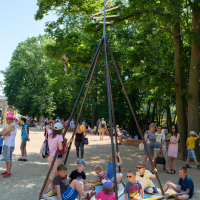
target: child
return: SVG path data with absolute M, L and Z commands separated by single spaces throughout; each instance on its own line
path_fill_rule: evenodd
M 20 161 L 27 161 L 27 157 L 26 142 L 29 141 L 30 141 L 28 133 L 28 125 L 26 125 L 26 119 L 24 118 L 20 119 L 22 120 L 22 126 L 23 124 L 22 129 L 22 137 L 21 135 L 22 140 L 20 148 L 21 150 L 22 157 L 19 159 L 17 160 Z
M 0 161 L 2 159 L 1 154 L 2 154 L 2 150 L 3 142 L 4 137 L 0 137 Z
M 112 187 L 113 187 L 113 185 L 111 181 L 109 180 L 103 180 L 102 183 L 103 183 L 102 190 L 99 191 L 95 197 L 95 200 L 115 200 L 115 194 Z
M 102 166 L 98 165 L 96 165 L 94 169 L 96 174 L 97 174 L 97 176 L 96 180 L 92 181 L 87 181 L 93 183 L 99 182 L 103 182 L 101 181 L 105 179 L 107 180 L 110 180 L 106 174 L 102 171 L 102 169 L 103 171 Z
M 141 183 L 143 187 L 145 192 L 150 193 L 158 193 L 157 189 L 153 183 L 150 179 L 151 178 L 155 178 L 156 176 L 156 175 L 151 173 L 149 170 L 145 170 L 146 168 L 146 164 L 142 162 L 140 162 L 137 164 L 137 168 L 138 172 L 136 174 L 136 181 L 137 179 Z M 154 172 L 157 172 L 157 170 L 155 167 Z
M 196 134 L 196 132 L 192 131 L 190 132 L 190 136 L 187 140 L 186 145 L 188 149 L 188 156 L 185 167 L 187 168 L 191 168 L 188 164 L 191 158 L 193 158 L 195 163 L 196 163 L 197 167 L 197 169 L 200 169 L 200 166 L 197 161 L 196 158 L 194 148 L 195 150 L 195 142 L 198 138 L 199 140 L 199 135 Z M 193 137 L 196 136 L 198 137 Z
M 169 197 L 173 197 L 177 199 L 185 199 L 183 200 L 189 199 L 193 196 L 194 192 L 194 185 L 192 180 L 187 175 L 187 168 L 185 167 L 180 167 L 179 170 L 179 174 L 180 178 L 178 184 L 179 185 L 177 185 L 173 183 L 168 181 L 165 185 L 163 189 L 164 192 L 166 192 L 169 188 L 170 187 L 176 191 L 178 193 Z
M 82 196 L 86 198 L 84 199 L 90 199 L 92 195 L 96 194 L 95 193 L 95 191 L 91 190 L 93 191 L 89 194 L 90 193 L 85 193 L 83 189 L 82 188 L 82 183 L 77 180 L 73 180 L 70 184 L 70 186 L 67 182 L 67 167 L 64 165 L 62 164 L 57 167 L 57 172 L 58 176 L 56 176 L 54 180 L 54 184 L 56 188 L 57 194 L 58 199 L 61 200 L 75 200 L 75 199 L 79 192 L 80 193 L 79 198 L 79 200 L 83 199 L 82 198 Z
M 124 190 L 124 200 L 139 199 L 144 199 L 144 192 L 142 184 L 138 181 L 136 179 L 136 171 L 134 170 L 129 170 L 127 173 L 127 177 L 129 182 L 127 182 L 127 183 Z
M 86 177 L 85 172 L 83 171 L 85 168 L 85 162 L 83 161 L 79 161 L 77 164 L 77 170 L 72 171 L 69 177 L 71 177 L 68 180 L 68 184 L 70 184 L 73 180 L 77 180 L 81 181 L 84 185 L 84 190 L 86 191 L 92 189 L 92 186 L 88 184 L 85 183 Z
M 112 155 L 111 156 L 110 154 L 109 159 L 107 166 L 107 175 L 109 179 L 111 179 L 112 182 L 114 182 L 113 166 L 113 162 Z M 118 152 L 116 157 L 115 160 L 115 162 L 117 161 L 117 157 L 118 155 L 119 161 L 119 162 L 120 163 L 115 163 L 115 167 L 117 167 L 121 165 L 122 164 L 122 160 L 120 156 L 120 152 Z M 117 181 L 117 185 L 119 185 L 123 177 L 122 173 L 117 173 L 116 176 Z

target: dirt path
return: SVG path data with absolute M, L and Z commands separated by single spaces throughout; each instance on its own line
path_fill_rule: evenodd
M 19 162 L 17 158 L 20 158 L 21 131 L 21 127 L 17 127 L 18 130 L 16 138 L 16 143 L 15 150 L 13 156 L 12 176 L 6 179 L 5 179 L 0 176 L 0 199 L 3 200 L 13 199 L 16 200 L 38 200 L 38 196 L 46 175 L 48 169 L 48 165 L 45 159 L 42 159 L 39 155 L 39 151 L 42 143 L 44 139 L 43 135 L 44 131 L 39 130 L 39 128 L 30 128 L 30 137 L 31 141 L 29 142 L 27 147 L 28 151 L 28 162 Z M 84 157 L 86 165 L 85 171 L 87 176 L 87 180 L 96 178 L 94 171 L 94 166 L 97 164 L 101 164 L 103 167 L 103 171 L 106 172 L 106 167 L 108 160 L 108 156 L 111 152 L 110 138 L 107 136 L 105 136 L 104 141 L 100 141 L 98 136 L 95 136 L 90 134 L 88 135 L 89 141 L 89 145 L 85 146 L 85 153 Z M 121 145 L 119 146 L 121 155 L 123 161 L 122 168 L 122 172 L 124 175 L 123 181 L 127 183 L 126 177 L 126 173 L 129 169 L 136 168 L 136 163 L 142 159 L 143 154 L 139 151 L 137 147 Z M 199 180 L 200 170 L 198 172 L 193 162 L 191 163 L 192 169 L 189 169 L 189 175 L 194 182 L 195 188 L 195 193 L 192 199 L 196 200 L 199 199 L 200 191 L 200 184 Z M 162 171 L 162 166 L 158 166 L 159 176 L 162 185 L 164 185 L 166 181 L 170 180 L 176 183 L 178 182 L 179 177 L 178 173 L 170 175 Z M 68 170 L 68 175 L 72 170 L 76 169 L 76 160 L 74 144 L 73 144 L 68 160 L 67 164 Z M 185 165 L 184 161 L 176 160 L 176 168 L 178 171 L 178 168 Z M 0 165 L 0 172 L 5 171 L 5 162 L 1 160 Z M 67 138 L 71 138 L 70 137 L 72 133 L 67 133 Z M 153 180 L 153 181 L 158 188 L 157 180 Z

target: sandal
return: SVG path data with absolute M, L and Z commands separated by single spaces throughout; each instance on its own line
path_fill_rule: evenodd
M 42 194 L 41 198 L 47 200 L 53 200 L 46 194 Z
M 172 174 L 172 171 L 167 171 L 167 173 Z
M 175 174 L 176 172 L 177 171 L 173 170 L 172 169 L 171 174 Z

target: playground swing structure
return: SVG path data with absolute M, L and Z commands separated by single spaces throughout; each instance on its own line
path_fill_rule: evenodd
M 106 22 L 106 18 L 111 17 L 119 17 L 121 14 L 106 16 L 106 12 L 117 9 L 122 7 L 121 4 L 117 6 L 112 8 L 109 4 L 110 0 L 104 0 L 104 6 L 98 13 L 90 15 L 90 19 L 99 19 L 103 18 L 104 22 L 96 21 L 96 23 L 103 23 L 103 36 L 99 44 L 93 59 L 80 91 L 68 121 L 71 121 L 76 108 L 84 89 L 87 81 L 89 79 L 87 87 L 85 93 L 77 119 L 74 131 L 73 130 L 72 138 L 74 138 L 77 127 L 83 108 L 89 89 L 95 70 L 100 53 L 103 46 L 104 46 L 106 74 L 106 81 L 108 101 L 108 106 L 110 126 L 114 125 L 115 137 L 116 148 L 116 152 L 119 151 L 118 147 L 116 130 L 114 110 L 112 95 L 110 76 L 110 70 L 108 62 L 108 50 L 111 57 L 124 92 L 132 114 L 137 127 L 141 137 L 149 159 L 153 169 L 154 169 L 154 165 L 152 160 L 148 149 L 140 128 L 135 115 L 129 98 L 124 85 L 117 65 L 112 52 L 110 46 L 106 37 L 106 24 L 111 24 L 112 26 L 113 22 Z M 120 183 L 120 187 L 117 187 L 116 175 L 115 160 L 115 150 L 113 136 L 113 130 L 114 129 L 110 128 L 111 143 L 111 147 L 113 164 L 114 182 L 115 200 L 120 200 L 124 199 L 123 194 L 123 190 L 125 186 L 123 183 Z M 164 196 L 164 192 L 157 173 L 155 172 L 157 181 L 159 185 L 162 195 L 150 195 L 146 194 L 144 199 L 152 199 L 150 200 L 157 199 L 155 200 L 163 199 L 167 199 L 167 196 Z M 41 200 L 41 196 L 45 187 L 54 164 L 58 155 L 59 149 L 57 149 L 51 165 L 49 169 L 43 185 L 40 192 L 39 196 L 39 200 Z M 65 160 L 64 159 L 64 164 L 66 164 L 71 147 L 72 143 L 70 143 Z M 65 136 L 67 132 L 69 126 L 69 122 L 65 128 L 63 136 Z M 102 188 L 98 185 L 94 186 L 97 192 Z M 104 17 L 93 17 L 99 15 L 104 13 Z M 55 196 L 52 196 L 52 200 L 57 200 L 56 194 Z M 119 172 L 121 172 L 121 169 L 119 165 Z M 91 199 L 95 199 L 94 195 Z M 110 8 L 106 9 L 107 5 Z M 89 76 L 90 74 L 90 79 Z

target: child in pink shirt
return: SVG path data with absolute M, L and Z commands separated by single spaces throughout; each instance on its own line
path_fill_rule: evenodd
M 113 190 L 113 185 L 111 181 L 109 180 L 104 180 L 106 179 L 102 180 L 103 186 L 102 185 L 102 190 L 98 192 L 96 196 L 95 195 L 95 200 L 115 200 L 115 194 Z

